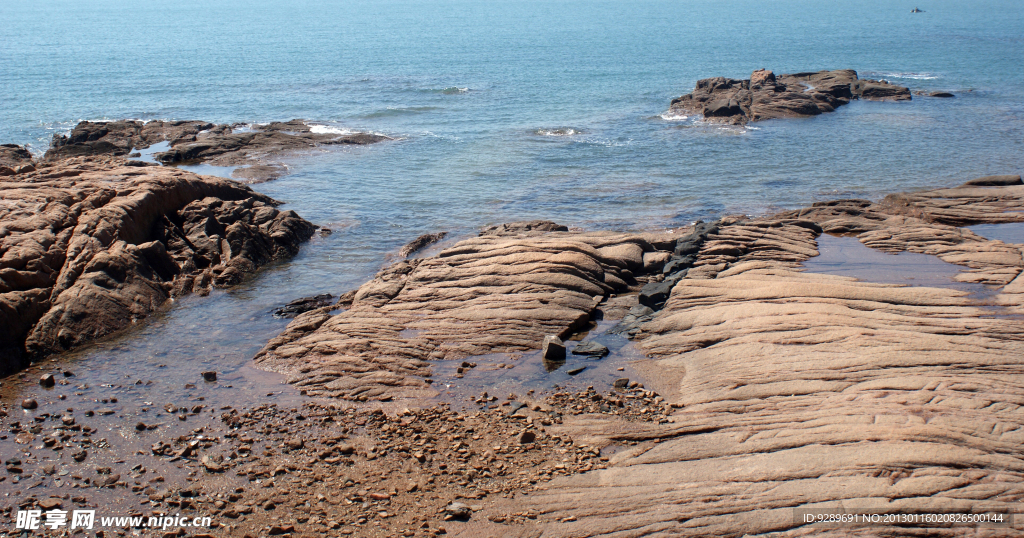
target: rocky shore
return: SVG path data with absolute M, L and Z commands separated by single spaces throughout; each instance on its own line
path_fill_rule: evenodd
M 283 373 L 296 392 L 293 406 L 261 403 L 214 404 L 216 381 L 186 386 L 180 401 L 161 403 L 124 438 L 98 437 L 97 429 L 120 417 L 144 417 L 128 403 L 133 386 L 100 397 L 42 366 L 29 370 L 31 376 L 56 374 L 57 388 L 25 408 L 4 408 L 0 446 L 17 448 L 7 465 L 5 510 L 36 506 L 95 506 L 103 501 L 139 515 L 199 511 L 215 515 L 216 525 L 192 536 L 582 536 L 909 535 L 922 536 L 1019 536 L 1024 522 L 992 526 L 911 525 L 831 528 L 804 524 L 796 515 L 809 510 L 866 510 L 903 514 L 1012 512 L 1024 496 L 1022 380 L 1024 244 L 991 240 L 964 227 L 977 224 L 1024 223 L 1024 185 L 1019 176 L 991 176 L 953 188 L 891 195 L 880 201 L 838 199 L 767 217 L 736 216 L 660 233 L 585 232 L 542 221 L 495 226 L 427 257 L 393 263 L 356 291 L 295 303 L 296 318 L 255 357 L 259 367 Z M 856 237 L 867 249 L 928 254 L 962 267 L 955 280 L 989 287 L 985 302 L 958 289 L 868 282 L 805 271 L 801 264 L 817 256 L 822 233 Z M 588 366 L 555 389 L 500 394 L 469 390 L 467 381 L 497 384 L 508 374 L 535 366 L 559 373 L 577 348 L 590 364 L 620 365 L 621 379 L 594 382 Z M 610 352 L 597 340 L 628 337 L 629 343 Z
M 212 287 L 232 286 L 267 263 L 295 255 L 300 243 L 312 236 L 315 227 L 291 211 L 277 210 L 278 202 L 235 182 L 107 155 L 60 158 L 78 143 L 56 146 L 45 160 L 36 163 L 20 148 L 5 146 L 3 156 L 7 175 L 0 177 L 0 372 L 10 372 L 25 365 L 28 360 L 69 349 L 127 327 L 161 307 L 170 298 L 194 292 L 206 295 Z M 101 138 L 93 141 L 97 147 L 112 143 Z M 182 125 L 175 128 L 195 130 L 195 124 Z
M 278 160 L 282 156 L 323 146 L 340 145 L 365 145 L 391 139 L 385 135 L 357 132 L 345 134 L 328 129 L 315 129 L 304 121 L 296 119 L 285 122 L 275 122 L 259 125 L 216 124 L 200 121 L 149 121 L 125 120 L 106 122 L 80 122 L 68 135 L 56 134 L 43 160 L 54 161 L 70 157 L 105 155 L 132 156 L 131 152 L 148 148 L 157 143 L 168 143 L 168 149 L 154 153 L 154 159 L 165 164 L 190 164 L 205 163 L 217 166 L 238 166 L 231 176 L 253 182 L 265 181 L 282 175 L 285 169 Z
M 706 120 L 740 125 L 753 121 L 782 118 L 809 117 L 831 112 L 855 99 L 876 100 L 912 100 L 910 89 L 881 80 L 860 79 L 855 71 L 849 69 L 776 75 L 770 70 L 761 69 L 753 72 L 749 79 L 736 79 L 717 77 L 699 80 L 693 92 L 670 101 L 670 112 L 681 114 L 701 114 Z

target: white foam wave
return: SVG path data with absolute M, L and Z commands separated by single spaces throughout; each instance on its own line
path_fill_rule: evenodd
M 922 80 L 932 80 L 937 79 L 940 77 L 933 73 L 898 72 L 881 72 L 873 73 L 868 73 L 868 75 L 873 78 L 887 78 Z
M 314 134 L 330 134 L 345 135 L 352 134 L 356 133 L 356 131 L 322 125 L 310 125 L 310 132 Z
M 582 134 L 582 131 L 577 129 L 571 128 L 561 128 L 557 129 L 538 129 L 535 133 L 542 136 L 571 136 L 579 134 Z
M 688 115 L 684 115 L 671 112 L 666 112 L 658 116 L 663 120 L 668 121 L 681 121 L 689 119 Z

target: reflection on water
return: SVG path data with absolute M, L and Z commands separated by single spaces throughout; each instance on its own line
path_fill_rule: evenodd
M 592 385 L 599 391 L 609 390 L 616 379 L 624 377 L 635 379 L 641 376 L 630 366 L 634 361 L 647 359 L 625 337 L 605 333 L 619 320 L 610 320 L 601 322 L 582 341 L 596 341 L 609 348 L 611 354 L 598 360 L 570 353 L 581 341 L 566 341 L 566 360 L 557 362 L 545 361 L 539 351 L 516 353 L 500 353 L 477 356 L 466 359 L 474 367 L 463 367 L 461 361 L 436 361 L 432 363 L 434 375 L 434 387 L 441 391 L 440 397 L 458 407 L 465 408 L 482 393 L 503 398 L 511 394 L 522 396 L 530 391 L 541 392 L 567 387 L 580 390 Z
M 1002 224 L 987 224 L 971 226 L 966 228 L 977 234 L 988 239 L 1002 241 L 1006 243 L 1020 244 L 1024 244 L 1024 223 L 1004 223 Z
M 838 237 L 822 234 L 818 239 L 819 255 L 804 262 L 803 266 L 811 273 L 820 273 L 851 277 L 867 282 L 950 288 L 967 291 L 976 299 L 982 299 L 997 291 L 994 287 L 976 283 L 957 282 L 954 277 L 965 268 L 944 261 L 935 256 L 906 252 L 891 254 L 867 247 L 854 237 Z

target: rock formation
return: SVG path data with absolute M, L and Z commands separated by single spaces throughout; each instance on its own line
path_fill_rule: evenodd
M 1012 512 L 1024 494 L 1024 461 L 1018 448 L 1024 440 L 1024 386 L 1019 358 L 1024 351 L 1024 320 L 1004 314 L 1022 311 L 1022 245 L 991 241 L 958 226 L 983 223 L 1024 222 L 1024 186 L 1016 175 L 978 179 L 958 188 L 890 196 L 881 203 L 843 199 L 764 219 L 726 221 L 704 241 L 689 273 L 675 284 L 665 305 L 636 335 L 639 347 L 653 359 L 635 363 L 665 401 L 669 424 L 639 426 L 595 414 L 551 431 L 601 445 L 625 443 L 633 447 L 615 452 L 609 469 L 553 480 L 541 490 L 505 506 L 503 511 L 537 513 L 536 523 L 508 531 L 509 536 L 669 535 L 673 536 L 818 535 L 829 530 L 801 524 L 795 514 L 811 510 L 874 510 L 889 514 Z M 996 312 L 954 289 L 865 283 L 850 278 L 801 272 L 799 264 L 816 253 L 815 225 L 826 232 L 853 235 L 872 248 L 929 253 L 966 267 L 960 279 L 1003 286 L 997 301 L 1009 308 Z M 832 528 L 831 536 L 902 535 L 959 536 L 969 527 L 916 527 Z M 984 528 L 984 536 L 1019 536 L 1024 522 Z
M 34 161 L 33 157 L 28 150 L 21 146 L 13 144 L 4 144 L 0 146 L 0 176 L 8 176 L 31 171 L 34 167 Z
M 761 69 L 752 73 L 751 78 L 742 80 L 719 77 L 698 80 L 694 92 L 672 100 L 670 110 L 677 113 L 700 113 L 708 120 L 736 124 L 769 119 L 813 116 L 832 111 L 854 99 L 881 100 L 911 100 L 910 89 L 883 81 L 859 78 L 855 70 L 840 70 L 787 74 L 776 77 L 771 71 Z
M 184 171 L 104 156 L 43 161 L 32 170 L 0 179 L 0 371 L 12 371 L 29 359 L 65 350 L 126 327 L 160 307 L 170 297 L 194 292 L 207 293 L 213 286 L 231 286 L 266 263 L 296 254 L 299 244 L 311 236 L 315 227 L 292 212 L 275 209 L 277 202 L 235 182 L 213 177 L 203 177 Z
M 637 422 L 594 410 L 545 426 L 544 434 L 594 448 L 614 445 L 607 467 L 549 480 L 528 495 L 498 501 L 452 533 L 461 536 L 674 536 L 817 535 L 828 531 L 799 522 L 798 513 L 814 510 L 867 510 L 899 514 L 1012 512 L 1024 495 L 1024 417 L 1023 320 L 1013 314 L 1024 311 L 1024 245 L 990 240 L 961 227 L 970 224 L 1024 222 L 1024 185 L 1018 176 L 992 176 L 955 188 L 889 196 L 880 202 L 841 199 L 765 218 L 732 217 L 663 236 L 558 231 L 553 223 L 505 224 L 432 257 L 393 264 L 355 293 L 347 310 L 332 317 L 325 311 L 305 313 L 258 355 L 258 365 L 284 372 L 310 395 L 363 399 L 430 396 L 430 359 L 460 359 L 484 353 L 536 350 L 583 327 L 595 308 L 635 306 L 635 345 L 650 358 L 631 363 L 653 391 L 639 395 L 664 414 L 660 422 Z M 931 254 L 964 267 L 958 279 L 998 286 L 998 312 L 956 289 L 869 283 L 845 277 L 802 272 L 801 263 L 817 255 L 817 237 L 823 233 L 854 235 L 871 248 Z M 912 526 L 832 529 L 832 535 L 884 535 L 961 536 L 965 527 Z M 670 280 L 657 309 L 637 304 L 640 290 Z M 1019 536 L 1024 521 L 985 529 L 985 536 Z M 634 386 L 626 379 L 610 391 Z
M 587 326 L 593 311 L 607 294 L 637 286 L 633 274 L 643 270 L 643 255 L 674 242 L 674 238 L 651 235 L 549 231 L 566 229 L 553 223 L 535 222 L 505 225 L 484 231 L 480 237 L 464 240 L 430 258 L 403 260 L 385 269 L 355 292 L 348 310 L 331 316 L 328 308 L 308 312 L 297 317 L 280 336 L 270 341 L 255 359 L 259 367 L 288 374 L 288 381 L 312 394 L 362 400 L 435 394 L 426 378 L 432 373 L 427 359 L 457 359 L 480 354 L 538 349 L 549 334 L 563 338 Z
M 221 166 L 244 166 L 233 173 L 234 177 L 255 182 L 276 178 L 285 172 L 285 168 L 269 159 L 293 152 L 329 145 L 364 145 L 390 139 L 386 136 L 369 133 L 357 133 L 343 134 L 316 132 L 302 120 L 295 120 L 243 127 L 198 121 L 153 121 L 122 120 L 107 122 L 81 122 L 67 135 L 55 134 L 45 160 L 53 161 L 69 157 L 103 155 L 127 155 L 134 149 L 144 149 L 161 142 L 169 142 L 170 149 L 153 155 L 157 160 L 166 164 L 183 164 L 206 163 Z

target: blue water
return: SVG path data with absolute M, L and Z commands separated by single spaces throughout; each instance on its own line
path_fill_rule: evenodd
M 275 305 L 304 294 L 350 290 L 375 272 L 400 245 L 423 233 L 447 230 L 457 237 L 498 221 L 544 218 L 586 228 L 642 229 L 683 225 L 697 218 L 734 213 L 761 213 L 833 197 L 877 197 L 893 191 L 954 184 L 977 175 L 1021 173 L 1024 163 L 1024 3 L 1015 0 L 894 2 L 883 0 L 829 3 L 808 0 L 576 1 L 384 0 L 375 2 L 194 0 L 24 0 L 0 2 L 0 141 L 22 143 L 41 154 L 53 136 L 85 118 L 198 119 L 220 122 L 260 122 L 301 118 L 333 126 L 385 133 L 399 140 L 372 146 L 323 150 L 289 160 L 292 175 L 255 187 L 336 233 L 305 246 L 296 260 L 274 267 L 240 289 L 190 301 L 154 321 L 126 351 L 96 350 L 106 363 L 116 364 L 118 353 L 150 353 L 155 342 L 169 348 L 161 360 L 194 358 L 198 349 L 231 346 L 222 360 L 239 366 L 284 324 L 266 314 Z M 781 72 L 847 67 L 917 89 L 954 91 L 956 99 L 917 98 L 903 103 L 857 102 L 815 119 L 762 122 L 745 129 L 665 116 L 670 99 L 690 91 L 697 79 L 720 75 L 744 77 L 761 66 Z M 183 330 L 192 337 L 188 347 L 175 347 Z M 555 129 L 572 129 L 580 134 L 548 136 Z

